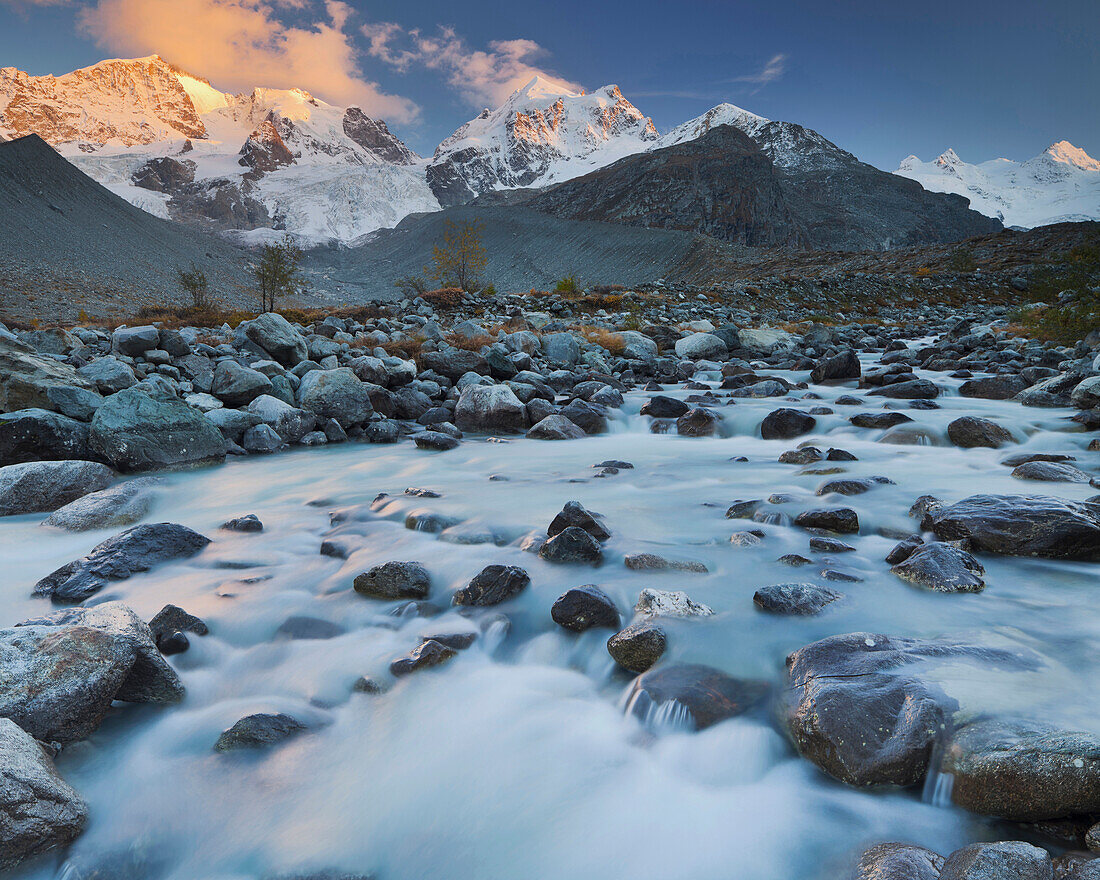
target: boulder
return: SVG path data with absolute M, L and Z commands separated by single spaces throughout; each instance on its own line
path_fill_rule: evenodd
M 206 416 L 177 398 L 149 393 L 133 387 L 113 395 L 98 409 L 92 421 L 89 434 L 89 445 L 95 454 L 122 472 L 143 471 L 161 468 L 188 466 L 223 462 L 226 454 L 226 443 L 221 433 Z
M 622 357 L 629 360 L 638 360 L 648 364 L 656 360 L 658 353 L 658 347 L 656 342 L 643 334 L 636 331 L 620 331 L 619 335 L 623 344 Z
M 190 557 L 198 553 L 210 542 L 208 538 L 184 526 L 172 523 L 159 523 L 135 526 L 101 542 L 86 556 L 69 563 L 42 579 L 35 586 L 35 593 L 50 596 L 55 602 L 81 602 L 95 594 L 113 582 L 126 579 L 134 574 L 146 571 L 163 562 Z
M 298 396 L 301 407 L 312 412 L 323 419 L 333 418 L 345 429 L 363 424 L 373 413 L 368 385 L 360 381 L 351 368 L 341 367 L 333 370 L 314 370 L 305 374 L 298 389 Z
M 859 530 L 858 516 L 852 508 L 845 508 L 829 509 L 823 508 L 804 511 L 796 517 L 794 523 L 799 527 L 813 529 L 822 529 L 841 534 L 857 534 Z
M 97 392 L 89 389 L 67 386 L 52 386 L 46 389 L 47 397 L 55 409 L 62 414 L 83 422 L 90 421 L 98 407 L 102 405 L 104 398 Z
M 89 493 L 106 488 L 114 479 L 114 473 L 106 465 L 87 461 L 42 461 L 23 463 L 0 467 L 0 516 L 53 511 Z
M 909 844 L 889 842 L 875 845 L 863 852 L 861 856 L 852 880 L 938 880 L 945 859 L 934 851 L 918 846 Z
M 984 567 L 969 553 L 950 544 L 938 542 L 918 546 L 903 560 L 893 566 L 891 571 L 907 582 L 933 591 L 950 593 L 967 592 L 981 592 L 984 588 Z
M 150 512 L 155 496 L 156 477 L 140 477 L 100 491 L 88 494 L 57 509 L 44 521 L 44 525 L 76 531 L 127 526 L 139 521 Z
M 1100 813 L 1100 740 L 1086 732 L 1061 730 L 1046 723 L 993 718 L 976 721 L 958 729 L 945 750 L 941 771 L 954 777 L 950 796 L 955 804 L 974 813 L 1019 821 L 1053 820 Z
M 391 674 L 398 677 L 406 675 L 422 669 L 430 668 L 444 664 L 458 654 L 458 650 L 434 639 L 427 639 L 405 656 L 395 659 L 389 666 Z
M 647 617 L 655 617 L 660 616 L 681 618 L 710 616 L 714 614 L 713 610 L 704 604 L 695 602 L 682 591 L 665 591 L 648 588 L 641 590 L 634 609 L 637 614 Z
M 554 622 L 566 629 L 576 632 L 582 632 L 595 627 L 617 628 L 620 624 L 620 615 L 612 599 L 595 585 L 585 585 L 567 591 L 556 600 L 551 609 L 551 616 Z
M 131 357 L 138 357 L 150 350 L 155 349 L 159 346 L 160 334 L 158 328 L 149 325 L 134 327 L 121 327 L 112 332 L 111 343 L 111 351 L 117 353 Z
M 71 843 L 84 829 L 88 815 L 87 805 L 76 791 L 59 776 L 52 762 L 40 744 L 11 720 L 0 717 L 0 871 L 12 870 L 22 862 Z
M 0 335 L 0 413 L 35 408 L 54 410 L 56 406 L 49 396 L 49 388 L 57 386 L 70 386 L 95 391 L 95 386 L 68 364 L 50 357 L 38 354 L 30 347 L 8 336 Z
M 303 335 L 278 313 L 265 313 L 242 325 L 246 338 L 265 351 L 275 360 L 284 366 L 292 367 L 308 358 L 308 344 Z
M 542 354 L 551 365 L 559 367 L 571 367 L 580 360 L 580 345 L 578 339 L 570 332 L 559 332 L 545 335 L 542 339 Z
M 547 440 L 566 440 L 579 439 L 586 436 L 585 432 L 578 426 L 566 417 L 561 415 L 550 414 L 541 419 L 527 431 L 526 437 L 530 439 Z
M 549 562 L 563 564 L 576 563 L 598 565 L 602 562 L 602 552 L 599 542 L 583 528 L 576 526 L 569 526 L 547 540 L 539 549 L 538 556 Z
M 569 501 L 551 522 L 547 529 L 547 536 L 552 538 L 570 527 L 577 527 L 582 529 L 598 541 L 607 541 L 612 535 L 599 519 L 589 511 L 578 501 Z
M 947 432 L 949 438 L 954 445 L 964 448 L 999 448 L 1015 440 L 1009 430 L 990 420 L 977 417 L 965 416 L 954 420 L 948 425 Z
M 733 678 L 712 667 L 691 664 L 663 667 L 645 672 L 635 679 L 628 697 L 629 711 L 642 718 L 659 717 L 666 712 L 673 717 L 679 716 L 687 724 L 697 730 L 702 730 L 724 720 L 743 714 L 761 703 L 768 689 L 764 683 Z
M 270 392 L 272 388 L 272 381 L 262 373 L 244 366 L 231 359 L 227 359 L 218 364 L 213 375 L 211 393 L 230 407 L 235 408 L 243 407 L 259 396 Z
M 420 563 L 391 561 L 374 567 L 356 576 L 353 586 L 357 593 L 373 598 L 386 600 L 405 599 L 426 599 L 430 590 L 430 575 Z
M 943 540 L 968 540 L 974 550 L 1010 555 L 1047 557 L 1059 559 L 1100 560 L 1100 503 L 1074 502 L 1047 496 L 975 495 L 949 506 L 930 513 L 930 528 Z
M 607 408 L 598 404 L 577 399 L 574 399 L 560 410 L 560 414 L 576 424 L 589 435 L 602 433 L 607 430 Z
M 1075 386 L 1071 394 L 1071 401 L 1074 406 L 1083 409 L 1093 409 L 1100 408 L 1100 376 L 1090 376 Z
M 248 405 L 248 412 L 256 416 L 265 424 L 269 426 L 287 443 L 296 443 L 317 427 L 317 416 L 311 411 L 295 407 L 269 394 L 263 394 L 252 400 Z
M 9 718 L 40 741 L 66 743 L 85 738 L 95 730 L 111 708 L 113 701 L 162 704 L 179 702 L 185 693 L 177 675 L 158 651 L 150 628 L 128 607 L 118 602 L 109 602 L 94 607 L 65 609 L 0 631 L 0 717 Z
M 761 328 L 741 328 L 739 334 L 741 346 L 756 355 L 767 356 L 778 350 L 791 348 L 794 344 L 794 337 L 785 330 L 763 327 Z
M 963 383 L 959 389 L 960 396 L 996 400 L 1010 400 L 1029 387 L 1029 383 L 1018 374 L 1000 374 L 992 376 L 971 379 Z
M 7 464 L 46 460 L 88 459 L 92 454 L 89 444 L 89 425 L 52 411 L 39 408 L 31 408 L 0 414 L 0 464 Z
M 486 567 L 463 588 L 454 594 L 453 604 L 480 607 L 496 605 L 508 600 L 522 592 L 531 582 L 527 572 L 518 567 L 495 564 Z
M 640 414 L 658 418 L 677 418 L 689 412 L 690 406 L 677 398 L 661 395 L 657 395 L 650 398 L 640 409 Z
M 1087 483 L 1097 484 L 1095 480 L 1088 474 L 1071 464 L 1065 462 L 1031 461 L 1017 466 L 1012 472 L 1012 476 L 1018 479 L 1025 479 L 1048 482 Z
M 461 431 L 476 433 L 523 433 L 527 431 L 528 421 L 525 407 L 509 386 L 501 385 L 470 385 L 462 391 L 455 409 L 455 423 Z
M 424 352 L 421 356 L 421 362 L 423 369 L 435 372 L 451 381 L 455 382 L 467 373 L 473 372 L 482 375 L 487 374 L 489 369 L 485 358 L 479 353 L 460 349 L 450 348 L 442 351 L 432 352 Z
M 697 332 L 676 341 L 675 346 L 675 353 L 677 357 L 693 360 L 705 359 L 710 360 L 724 360 L 728 358 L 728 351 L 725 342 L 720 338 L 710 333 L 704 332 Z
M 640 621 L 632 624 L 609 638 L 607 645 L 608 652 L 618 665 L 631 672 L 640 673 L 647 671 L 663 656 L 667 647 L 667 638 L 663 629 L 652 621 Z
M 305 725 L 287 714 L 256 713 L 243 718 L 221 733 L 213 748 L 219 752 L 266 747 L 282 742 L 306 730 Z
M 849 348 L 835 355 L 824 359 L 818 362 L 811 372 L 811 381 L 817 384 L 828 382 L 858 379 L 861 375 L 861 365 L 856 353 Z
M 703 407 L 697 407 L 690 410 L 676 420 L 677 435 L 692 437 L 702 437 L 711 436 L 717 432 L 720 418 L 709 410 Z
M 80 377 L 84 380 L 91 383 L 100 393 L 106 395 L 113 394 L 137 384 L 137 379 L 132 368 L 127 364 L 113 357 L 102 357 L 94 360 L 82 367 L 77 371 Z
M 788 408 L 780 408 L 769 413 L 763 420 L 760 427 L 762 439 L 790 439 L 811 432 L 817 424 L 814 417 L 806 413 Z
M 926 399 L 933 399 L 939 396 L 941 389 L 930 380 L 919 378 L 885 385 L 869 392 L 869 396 L 880 396 L 897 399 L 919 400 Z
M 1054 880 L 1051 856 L 1044 850 L 1022 841 L 1005 841 L 990 843 L 975 843 L 955 851 L 947 857 L 939 874 L 939 880 Z
M 826 587 L 804 583 L 786 583 L 767 586 L 757 590 L 753 597 L 754 604 L 762 610 L 772 613 L 790 615 L 812 615 L 820 613 L 827 605 L 843 597 L 842 594 Z

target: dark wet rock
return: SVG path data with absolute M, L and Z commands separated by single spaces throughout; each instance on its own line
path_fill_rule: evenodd
M 760 426 L 762 439 L 790 439 L 808 433 L 816 427 L 816 418 L 798 410 L 783 408 L 773 411 L 766 416 Z
M 224 530 L 248 533 L 254 533 L 263 531 L 263 524 L 255 514 L 249 514 L 231 519 L 223 523 L 220 528 Z
M 911 506 L 908 512 L 908 516 L 920 519 L 922 530 L 932 531 L 932 517 L 944 509 L 944 503 L 933 495 L 921 495 Z
M 470 647 L 478 638 L 478 633 L 474 632 L 461 632 L 449 633 L 446 632 L 442 633 L 434 633 L 427 635 L 421 637 L 421 643 L 432 640 L 436 641 L 445 646 L 457 650 L 464 650 Z
M 44 521 L 44 525 L 75 531 L 82 531 L 131 525 L 146 516 L 151 509 L 156 493 L 157 478 L 141 477 L 86 495 L 57 509 Z
M 281 638 L 291 640 L 325 640 L 337 637 L 345 633 L 345 629 L 340 625 L 324 619 L 307 616 L 293 616 L 288 618 L 280 625 L 275 634 L 276 638 Z
M 866 850 L 861 856 L 852 880 L 939 880 L 944 858 L 930 849 L 910 844 L 890 842 L 875 845 Z
M 306 726 L 293 717 L 283 713 L 257 713 L 243 717 L 229 728 L 222 732 L 215 744 L 214 749 L 219 752 L 243 749 L 253 749 L 271 746 L 282 742 L 305 731 Z
M 782 453 L 778 459 L 779 463 L 802 465 L 809 464 L 824 460 L 824 455 L 821 450 L 814 446 L 805 446 L 794 450 L 788 450 Z
M 423 565 L 418 562 L 391 561 L 374 567 L 356 576 L 353 589 L 358 593 L 373 598 L 386 600 L 405 599 L 423 599 L 428 596 L 430 589 L 430 575 Z
M 458 651 L 435 640 L 431 639 L 423 642 L 408 654 L 393 661 L 390 665 L 390 672 L 395 676 L 403 676 L 419 670 L 442 665 L 457 655 Z
M 446 434 L 434 431 L 424 431 L 414 436 L 414 441 L 417 447 L 421 449 L 436 451 L 444 451 L 456 448 L 459 444 L 459 440 Z
M 0 467 L 0 516 L 53 511 L 89 493 L 104 489 L 114 480 L 114 473 L 103 464 L 87 461 L 34 461 Z
M 87 556 L 69 563 L 39 581 L 35 587 L 35 593 L 49 595 L 55 602 L 80 602 L 90 597 L 113 582 L 126 579 L 137 573 L 147 571 L 154 566 L 172 560 L 191 557 L 199 552 L 210 542 L 208 538 L 181 525 L 170 523 L 159 523 L 135 526 L 100 543 Z
M 703 407 L 696 407 L 677 419 L 676 424 L 677 433 L 682 436 L 695 437 L 704 437 L 711 436 L 717 432 L 720 421 L 720 417 Z
M 1021 453 L 1009 456 L 1001 460 L 1001 464 L 1008 467 L 1014 468 L 1026 463 L 1036 461 L 1063 462 L 1069 462 L 1076 461 L 1075 457 L 1069 454 L 1055 453 Z
M 620 624 L 620 615 L 613 601 L 595 585 L 585 585 L 567 591 L 556 600 L 551 610 L 551 616 L 555 623 L 574 632 L 582 632 L 595 627 L 617 628 Z
M 811 372 L 811 381 L 818 384 L 826 382 L 859 378 L 861 374 L 861 364 L 855 352 L 850 349 L 846 349 L 838 354 L 820 361 L 815 366 Z
M 893 484 L 895 482 L 883 476 L 876 476 L 864 478 L 847 478 L 829 481 L 820 486 L 816 491 L 816 495 L 838 494 L 846 496 L 850 496 L 862 494 L 879 485 Z
M 1005 428 L 990 420 L 978 417 L 964 416 L 953 421 L 948 425 L 947 432 L 949 438 L 954 445 L 964 448 L 999 448 L 1014 441 L 1012 434 Z
M 34 738 L 9 719 L 0 717 L 0 871 L 7 871 L 25 861 L 69 844 L 81 834 L 89 817 L 87 805 L 77 792 L 60 777 L 45 750 Z
M 687 404 L 676 398 L 660 395 L 652 397 L 641 407 L 640 414 L 658 418 L 678 418 L 688 412 L 690 408 Z
M 770 613 L 792 615 L 812 615 L 820 613 L 827 605 L 841 598 L 842 594 L 828 588 L 806 583 L 787 583 L 767 586 L 757 590 L 753 597 L 754 604 L 761 609 Z
M 904 561 L 909 558 L 915 550 L 924 544 L 923 540 L 919 535 L 914 535 L 904 539 L 900 542 L 889 552 L 884 561 L 892 565 L 896 565 Z
M 787 554 L 778 558 L 778 561 L 786 565 L 793 567 L 800 567 L 806 565 L 811 564 L 812 560 L 798 554 Z
M 223 462 L 226 452 L 226 442 L 218 428 L 196 409 L 176 398 L 149 393 L 136 387 L 114 394 L 98 409 L 92 421 L 89 434 L 89 445 L 97 455 L 121 472 L 138 471 Z
M 528 430 L 526 436 L 531 439 L 548 440 L 569 440 L 582 438 L 587 435 L 580 427 L 564 416 L 551 414 L 540 420 Z
M 645 672 L 634 681 L 628 700 L 629 709 L 639 717 L 646 718 L 667 704 L 674 703 L 688 714 L 687 721 L 698 731 L 724 720 L 741 715 L 760 704 L 769 690 L 767 685 L 760 682 L 737 679 L 709 666 L 684 664 L 663 667 Z
M 539 557 L 552 563 L 583 563 L 597 565 L 602 561 L 602 552 L 598 541 L 583 528 L 576 526 L 569 526 L 545 542 L 538 551 Z
M 156 643 L 158 648 L 164 656 L 170 656 L 186 652 L 190 646 L 190 641 L 184 632 L 176 631 L 158 638 Z
M 755 513 L 759 510 L 764 503 L 763 499 L 752 499 L 735 501 L 727 510 L 725 516 L 730 519 L 743 518 L 752 518 Z
M 872 429 L 887 429 L 895 426 L 914 421 L 911 417 L 899 412 L 882 412 L 880 413 L 863 413 L 850 417 L 849 422 L 856 427 Z
M 953 775 L 952 799 L 956 804 L 972 812 L 1014 820 L 1029 821 L 1064 818 L 1100 813 L 1100 740 L 1086 732 L 1061 730 L 1045 723 L 1004 719 L 984 719 L 967 725 L 957 731 L 944 753 L 942 771 Z
M 554 518 L 547 529 L 547 537 L 554 537 L 570 527 L 577 527 L 582 529 L 598 541 L 607 541 L 612 535 L 598 518 L 577 501 L 569 501 Z
M 882 386 L 869 392 L 869 396 L 877 396 L 908 400 L 925 399 L 935 399 L 940 393 L 940 388 L 928 379 L 915 378 L 907 381 L 898 382 Z
M 1023 479 L 1049 482 L 1090 483 L 1097 485 L 1096 481 L 1088 474 L 1071 464 L 1062 462 L 1032 461 L 1020 465 L 1013 469 L 1012 476 L 1018 479 Z
M 893 785 L 910 786 L 924 779 L 935 743 L 942 737 L 953 707 L 944 695 L 905 668 L 936 647 L 922 642 L 865 633 L 855 633 L 827 638 L 796 651 L 786 659 L 790 686 L 785 695 L 786 724 L 797 751 L 834 777 L 853 786 Z
M 354 683 L 352 687 L 353 692 L 375 695 L 386 692 L 384 686 L 370 676 L 360 676 Z
M 950 544 L 936 542 L 916 547 L 903 561 L 894 565 L 891 571 L 904 580 L 917 586 L 938 592 L 956 593 L 961 592 L 981 592 L 984 588 L 984 567 L 969 553 Z
M 1044 850 L 1022 841 L 1006 841 L 991 843 L 976 843 L 955 851 L 947 857 L 939 875 L 940 880 L 1053 880 L 1053 865 L 1049 854 Z
M 592 465 L 593 468 L 614 468 L 618 470 L 629 470 L 634 468 L 634 464 L 624 461 L 611 459 Z
M 165 639 L 175 635 L 189 632 L 201 636 L 207 635 L 209 631 L 206 623 L 199 618 L 172 604 L 167 604 L 149 622 L 149 627 L 159 648 L 165 653 L 161 643 Z
M 930 514 L 930 528 L 943 540 L 969 540 L 973 550 L 1012 555 L 1087 560 L 1100 559 L 1100 504 L 1068 501 L 1047 496 L 975 495 Z
M 350 554 L 349 548 L 341 542 L 329 540 L 324 540 L 321 545 L 319 551 L 320 555 L 340 559 L 347 559 Z
M 499 604 L 512 598 L 524 590 L 530 583 L 530 576 L 520 567 L 494 564 L 486 567 L 463 588 L 454 594 L 453 601 L 454 605 L 483 606 L 490 606 Z
M 459 519 L 427 509 L 417 509 L 409 512 L 405 519 L 405 527 L 410 530 L 432 533 L 438 533 L 460 523 Z
M 820 529 L 842 534 L 855 534 L 859 532 L 859 525 L 857 513 L 850 508 L 838 508 L 834 509 L 823 508 L 804 511 L 795 518 L 795 525 L 803 528 Z
M 600 405 L 582 400 L 576 399 L 563 407 L 560 414 L 566 417 L 580 427 L 589 435 L 600 434 L 607 431 L 607 409 Z
M 979 398 L 995 400 L 1009 400 L 1029 387 L 1029 383 L 1019 375 L 1011 374 L 1001 374 L 994 376 L 972 379 L 962 384 L 959 389 L 960 395 L 964 397 Z
M 65 743 L 85 738 L 95 730 L 109 711 L 113 701 L 166 704 L 178 702 L 185 693 L 178 677 L 157 650 L 151 630 L 131 609 L 119 602 L 109 602 L 94 607 L 65 609 L 0 631 L 0 717 L 10 718 L 39 741 Z
M 853 552 L 857 549 L 851 545 L 833 538 L 818 536 L 810 537 L 809 546 L 810 550 L 820 553 L 836 553 Z
M 1100 880 L 1100 859 L 1092 852 L 1085 852 L 1069 851 L 1053 859 L 1054 876 L 1055 880 Z
M 640 673 L 647 671 L 662 657 L 667 648 L 667 638 L 663 629 L 655 623 L 648 621 L 639 621 L 625 628 L 608 639 L 607 646 L 608 652 L 618 665 L 631 672 Z
M 247 429 L 242 436 L 240 443 L 245 451 L 256 454 L 263 454 L 276 452 L 285 445 L 285 440 L 268 424 L 258 424 Z
M 44 460 L 88 459 L 93 454 L 89 444 L 89 426 L 61 414 L 44 409 L 30 408 L 0 414 L 0 463 L 7 464 Z

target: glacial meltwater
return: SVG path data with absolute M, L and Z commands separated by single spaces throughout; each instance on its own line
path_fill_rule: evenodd
M 1041 655 L 1041 665 L 1017 670 L 948 663 L 941 669 L 966 715 L 1017 714 L 1100 735 L 1100 612 L 1096 564 L 984 555 L 985 592 L 948 594 L 920 589 L 899 579 L 883 560 L 901 535 L 920 531 L 908 509 L 921 494 L 952 502 L 976 493 L 1044 494 L 1080 501 L 1097 492 L 1087 484 L 1021 482 L 1000 460 L 1022 452 L 1068 452 L 1089 472 L 1097 464 L 1066 410 L 958 397 L 959 380 L 926 373 L 946 390 L 936 411 L 890 405 L 912 417 L 922 443 L 880 442 L 886 431 L 853 427 L 848 417 L 881 409 L 881 397 L 857 406 L 833 404 L 853 386 L 810 386 L 820 400 L 739 399 L 721 407 L 721 436 L 697 439 L 651 433 L 642 391 L 631 392 L 607 434 L 565 442 L 469 437 L 455 450 L 426 453 L 409 442 L 306 449 L 163 476 L 149 522 L 180 522 L 214 539 L 202 553 L 114 583 L 87 604 L 121 599 L 147 620 L 169 602 L 205 620 L 211 632 L 171 659 L 187 690 L 178 706 L 119 705 L 92 736 L 61 751 L 57 769 L 89 803 L 90 825 L 68 851 L 32 862 L 20 877 L 242 880 L 329 872 L 389 880 L 570 880 L 733 878 L 787 880 L 839 877 L 863 847 L 884 840 L 910 841 L 946 852 L 972 841 L 1020 836 L 950 805 L 950 780 L 933 774 L 924 790 L 860 790 L 837 783 L 794 752 L 771 710 L 746 713 L 697 732 L 677 705 L 627 711 L 631 677 L 607 653 L 608 628 L 573 634 L 551 621 L 550 606 L 568 588 L 595 583 L 614 601 L 627 624 L 642 589 L 679 590 L 716 611 L 712 617 L 662 619 L 669 646 L 662 663 L 699 663 L 782 690 L 786 654 L 823 637 L 853 632 L 922 637 L 947 636 Z M 0 519 L 6 571 L 0 585 L 4 626 L 50 611 L 48 600 L 31 597 L 35 582 L 120 529 L 71 534 L 45 526 L 37 515 Z M 552 564 L 523 548 L 572 499 L 599 513 L 611 534 L 600 567 Z M 366 598 L 352 590 L 354 576 L 388 560 L 419 560 L 431 573 L 430 608 Z M 270 748 L 219 753 L 213 748 L 221 732 L 245 715 L 284 712 L 307 726 L 304 732 Z M 520 595 L 494 608 L 456 609 L 451 594 L 490 563 L 520 566 L 532 581 Z M 763 586 L 792 582 L 818 583 L 844 594 L 815 617 L 768 615 L 754 606 L 753 593 Z M 839 536 L 856 552 L 814 553 L 793 517 L 809 507 L 855 508 L 860 534 Z M 477 640 L 447 663 L 393 680 L 388 665 L 429 634 L 477 633 Z M 1001 450 L 955 448 L 944 439 L 947 423 L 965 413 L 990 417 L 1011 430 L 1019 444 Z M 760 420 L 778 405 L 832 407 L 811 434 L 793 441 L 759 439 Z M 805 442 L 848 450 L 858 461 L 779 464 L 780 454 Z M 892 479 L 851 497 L 817 497 L 814 491 L 838 474 Z M 622 562 L 632 552 L 703 564 L 709 571 L 635 571 Z M 773 498 L 766 522 L 725 518 L 733 501 Z M 259 534 L 220 530 L 223 521 L 252 512 L 264 523 Z M 417 510 L 440 515 L 443 531 L 407 529 L 406 517 Z M 765 533 L 756 544 L 731 543 L 730 534 L 751 528 Z M 630 461 L 634 467 L 596 477 L 604 460 Z M 347 549 L 347 559 L 320 554 L 325 539 Z M 383 684 L 381 694 L 355 690 L 362 675 Z M 798 569 L 777 560 L 789 553 L 812 560 Z

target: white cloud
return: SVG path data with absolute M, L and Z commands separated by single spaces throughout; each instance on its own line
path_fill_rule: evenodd
M 785 72 L 787 55 L 779 52 L 769 60 L 759 72 L 735 77 L 733 82 L 745 82 L 760 85 L 765 85 L 779 79 Z
M 156 53 L 177 66 L 210 80 L 217 88 L 238 91 L 260 86 L 279 88 L 302 88 L 337 105 L 358 105 L 368 114 L 395 122 L 409 122 L 417 116 L 418 108 L 410 99 L 384 92 L 378 84 L 365 78 L 359 68 L 348 25 L 353 9 L 341 0 L 325 0 L 322 11 L 309 0 L 100 0 L 80 13 L 81 28 L 102 46 L 117 54 L 138 56 Z M 292 25 L 282 19 L 285 9 L 294 13 L 296 21 Z M 313 12 L 311 22 L 299 22 Z
M 368 54 L 402 73 L 415 66 L 443 72 L 449 82 L 472 106 L 499 105 L 515 90 L 537 75 L 565 90 L 581 92 L 582 86 L 550 73 L 535 63 L 550 54 L 533 40 L 517 39 L 490 42 L 487 50 L 474 50 L 450 27 L 440 27 L 435 35 L 427 36 L 417 29 L 408 30 L 393 22 L 368 23 L 360 29 L 368 42 Z

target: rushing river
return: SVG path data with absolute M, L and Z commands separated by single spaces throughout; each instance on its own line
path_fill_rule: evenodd
M 151 521 L 178 521 L 215 539 L 201 555 L 123 581 L 93 600 L 122 599 L 147 620 L 169 601 L 206 620 L 212 632 L 172 659 L 188 690 L 184 703 L 171 707 L 121 706 L 91 738 L 62 752 L 58 769 L 89 802 L 92 821 L 67 858 L 37 864 L 27 877 L 84 877 L 89 864 L 108 865 L 97 877 L 189 880 L 241 880 L 329 869 L 393 880 L 587 880 L 739 877 L 754 880 L 832 879 L 860 847 L 881 840 L 911 840 L 944 853 L 973 840 L 1005 837 L 994 826 L 917 792 L 865 793 L 838 785 L 795 754 L 767 717 L 737 717 L 698 733 L 646 724 L 622 710 L 630 676 L 616 670 L 604 647 L 609 630 L 570 634 L 550 621 L 550 605 L 567 588 L 596 582 L 628 617 L 641 588 L 681 589 L 718 612 L 708 619 L 668 620 L 669 661 L 707 663 L 735 676 L 782 683 L 785 654 L 824 636 L 860 630 L 910 636 L 964 635 L 985 644 L 1027 646 L 1050 661 L 1037 673 L 964 672 L 969 711 L 1021 711 L 1100 734 L 1100 694 L 1093 675 L 1100 657 L 1096 565 L 983 556 L 988 587 L 982 594 L 936 594 L 902 583 L 882 560 L 897 540 L 877 533 L 917 529 L 906 513 L 917 496 L 930 493 L 950 502 L 977 492 L 1054 494 L 1080 501 L 1096 492 L 1087 485 L 1022 483 L 999 460 L 1016 451 L 1070 452 L 1086 470 L 1095 465 L 1086 434 L 1069 432 L 1071 412 L 960 398 L 957 380 L 925 373 L 947 389 L 938 411 L 907 411 L 940 446 L 876 443 L 884 431 L 853 428 L 847 416 L 881 409 L 882 397 L 819 417 L 815 433 L 798 441 L 763 441 L 756 436 L 763 415 L 788 401 L 742 399 L 722 408 L 722 437 L 702 440 L 652 434 L 638 410 L 648 394 L 632 392 L 606 435 L 562 443 L 471 438 L 449 452 L 353 444 L 233 461 L 219 468 L 166 475 Z M 29 593 L 36 580 L 105 539 L 111 532 L 70 534 L 41 527 L 41 515 L 0 520 L 6 572 L 0 586 L 4 626 L 49 610 Z M 829 501 L 858 510 L 862 534 L 847 537 L 859 550 L 797 569 L 776 561 L 786 553 L 810 554 L 805 530 L 724 518 L 733 500 L 792 495 L 777 511 L 793 514 Z M 573 498 L 601 514 L 612 534 L 598 568 L 550 565 L 519 546 Z M 438 617 L 394 616 L 396 604 L 369 600 L 350 590 L 355 574 L 388 560 L 419 560 L 431 571 Z M 894 480 L 855 498 L 820 499 L 814 490 L 830 477 L 776 461 L 780 453 L 806 440 L 855 453 L 846 473 Z M 406 676 L 380 696 L 351 692 L 360 675 L 388 681 L 388 663 L 428 634 L 480 630 L 482 638 L 443 667 Z M 821 580 L 825 566 L 863 579 L 829 585 L 846 595 L 815 618 L 768 616 L 753 607 L 752 593 L 765 584 Z M 518 565 L 530 572 L 531 587 L 504 606 L 466 618 L 450 608 L 450 595 L 490 562 Z M 271 749 L 218 754 L 211 749 L 221 730 L 253 712 L 286 712 L 312 730 Z M 946 423 L 962 414 L 989 416 L 1012 430 L 1020 444 L 1003 450 L 953 448 L 944 440 Z M 630 571 L 621 559 L 637 551 L 706 564 L 710 573 Z M 276 631 L 294 615 L 324 619 L 344 629 L 330 639 L 288 639 Z M 440 512 L 459 522 L 442 535 L 405 529 L 405 515 L 417 508 Z M 260 535 L 219 531 L 222 521 L 255 512 L 266 526 Z M 731 545 L 731 532 L 759 526 L 768 534 L 756 547 Z M 319 554 L 329 532 L 352 550 L 346 561 Z M 635 468 L 596 480 L 593 463 L 623 459 Z M 852 387 L 821 387 L 809 405 L 828 405 Z M 407 486 L 433 489 L 439 498 L 405 496 Z M 329 526 L 334 511 L 347 512 L 342 525 Z

